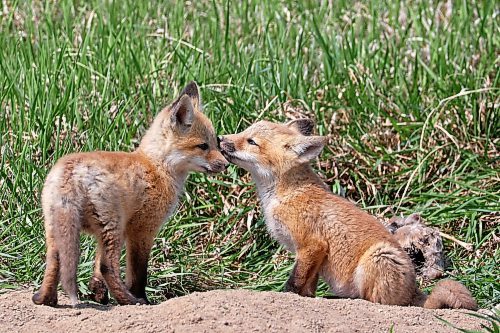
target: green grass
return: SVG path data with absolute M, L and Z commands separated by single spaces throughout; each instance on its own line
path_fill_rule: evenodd
M 452 263 L 446 273 L 466 284 L 484 308 L 500 302 L 499 267 L 500 208 L 499 57 L 500 42 L 499 5 L 493 1 L 454 1 L 452 6 L 421 0 L 399 5 L 392 1 L 350 1 L 318 2 L 194 1 L 190 4 L 174 1 L 124 1 L 11 1 L 3 2 L 0 19 L 0 288 L 38 287 L 44 271 L 44 234 L 39 198 L 45 175 L 59 157 L 70 152 L 97 150 L 133 150 L 155 114 L 171 100 L 190 79 L 199 82 L 207 113 L 220 134 L 242 130 L 257 119 L 281 120 L 300 114 L 315 118 L 319 134 L 331 134 L 330 142 L 315 167 L 335 192 L 344 195 L 379 217 L 390 207 L 394 213 L 420 212 L 429 223 L 475 247 L 471 253 L 451 242 L 445 244 Z M 198 174 L 191 176 L 184 199 L 177 212 L 158 235 L 150 263 L 150 296 L 157 301 L 198 290 L 241 287 L 259 290 L 281 290 L 294 259 L 267 235 L 253 186 L 244 171 L 232 167 L 224 175 L 209 177 Z M 92 271 L 94 249 L 91 237 L 83 237 L 79 282 L 83 294 Z

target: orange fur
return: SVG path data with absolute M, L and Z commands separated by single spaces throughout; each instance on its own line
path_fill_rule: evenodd
M 107 303 L 107 286 L 119 304 L 147 303 L 145 290 L 147 279 L 147 263 L 154 238 L 163 222 L 173 213 L 189 172 L 194 171 L 214 173 L 224 170 L 228 163 L 218 150 L 214 128 L 208 118 L 201 113 L 201 103 L 197 86 L 193 81 L 184 90 L 174 103 L 160 112 L 142 140 L 138 149 L 133 152 L 94 152 L 71 154 L 60 159 L 48 174 L 42 193 L 42 205 L 45 221 L 47 256 L 45 276 L 40 289 L 33 297 L 33 303 L 55 306 L 57 302 L 57 287 L 59 278 L 73 305 L 78 302 L 76 279 L 79 251 L 79 235 L 82 230 L 93 235 L 97 238 L 97 252 L 93 279 L 89 282 L 96 301 Z M 119 264 L 120 252 L 126 242 L 127 261 L 126 282 L 121 281 Z
M 409 257 L 389 232 L 373 217 L 345 199 L 334 195 L 309 166 L 309 161 L 319 155 L 326 141 L 325 137 L 312 135 L 313 123 L 304 118 L 283 125 L 264 121 L 257 122 L 241 133 L 220 137 L 221 150 L 228 160 L 250 172 L 256 185 L 270 234 L 289 250 L 296 253 L 295 265 L 285 289 L 307 297 L 315 294 L 318 276 L 322 276 L 338 296 L 363 299 L 383 304 L 451 307 L 476 308 L 475 302 L 464 286 L 452 281 L 446 284 L 446 299 L 442 298 L 445 288 L 438 284 L 436 291 L 427 298 L 417 289 L 414 268 Z

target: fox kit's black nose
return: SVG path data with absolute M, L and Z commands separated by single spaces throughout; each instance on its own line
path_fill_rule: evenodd
M 236 151 L 235 146 L 233 142 L 227 141 L 221 141 L 220 146 L 219 144 L 220 150 L 224 153 L 232 153 Z
M 217 137 L 217 141 L 219 148 L 223 148 L 222 147 L 223 144 L 228 142 L 228 140 L 222 135 L 221 135 Z

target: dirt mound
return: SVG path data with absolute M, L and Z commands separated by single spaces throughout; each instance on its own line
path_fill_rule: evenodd
M 69 332 L 73 331 L 92 332 L 185 332 L 390 332 L 392 327 L 394 332 L 457 332 L 454 329 L 440 321 L 437 316 L 461 328 L 480 329 L 480 320 L 460 310 L 429 310 L 412 307 L 382 306 L 361 300 L 313 298 L 304 298 L 290 293 L 258 292 L 243 290 L 222 290 L 191 294 L 187 296 L 172 299 L 158 305 L 150 306 L 99 306 L 92 304 L 83 304 L 75 309 L 67 307 L 68 299 L 59 294 L 61 305 L 57 308 L 32 305 L 30 291 L 23 290 L 6 293 L 0 296 L 0 332 Z

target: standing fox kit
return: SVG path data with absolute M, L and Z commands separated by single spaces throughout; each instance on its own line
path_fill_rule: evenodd
M 79 237 L 81 230 L 94 235 L 97 240 L 97 252 L 93 277 L 89 286 L 95 300 L 102 303 L 107 303 L 107 287 L 119 304 L 148 303 L 145 291 L 147 280 L 147 263 L 154 238 L 163 222 L 173 213 L 189 172 L 194 171 L 213 173 L 223 171 L 228 163 L 218 150 L 214 128 L 208 118 L 201 113 L 201 103 L 197 84 L 190 82 L 174 103 L 160 112 L 145 135 L 136 151 L 130 153 L 122 152 L 95 152 L 71 154 L 60 159 L 48 174 L 42 193 L 42 204 L 46 235 L 46 270 L 41 288 L 32 298 L 34 303 L 55 306 L 57 302 L 57 289 L 59 278 L 73 305 L 78 303 L 76 281 L 79 256 Z M 119 263 L 121 248 L 126 243 L 127 266 L 125 283 L 121 280 Z
M 470 293 L 463 285 L 455 281 L 445 280 L 438 283 L 431 294 L 427 296 L 417 288 L 415 272 L 410 258 L 384 226 L 373 217 L 346 200 L 333 194 L 310 167 L 309 162 L 320 154 L 326 141 L 325 137 L 312 135 L 314 123 L 307 119 L 298 119 L 282 125 L 261 120 L 241 133 L 219 137 L 222 154 L 231 162 L 250 172 L 255 182 L 269 233 L 287 249 L 296 254 L 295 264 L 284 289 L 305 296 L 315 296 L 319 276 L 324 278 L 336 295 L 341 297 L 360 298 L 373 302 L 394 305 L 413 305 L 428 308 L 457 308 L 476 309 L 477 305 Z

